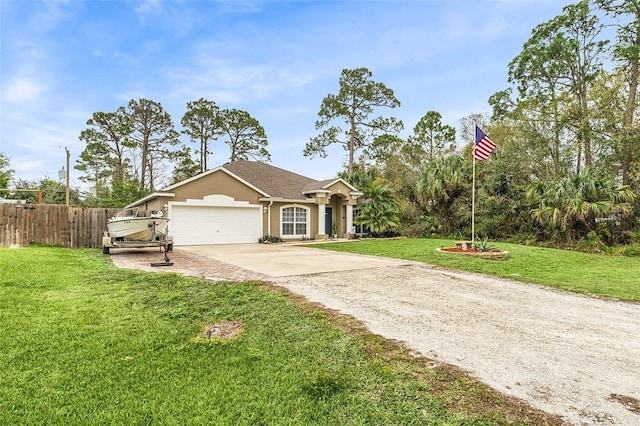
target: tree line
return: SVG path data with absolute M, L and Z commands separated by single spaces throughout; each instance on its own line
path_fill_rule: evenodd
M 599 248 L 610 244 L 640 241 L 640 134 L 637 97 L 640 55 L 640 0 L 584 0 L 565 7 L 560 15 L 535 27 L 520 53 L 508 65 L 508 87 L 490 96 L 491 115 L 473 114 L 460 120 L 460 139 L 468 142 L 456 147 L 456 129 L 442 124 L 438 111 L 428 111 L 413 129 L 413 134 L 404 140 L 397 135 L 403 124 L 390 118 L 369 118 L 378 107 L 395 108 L 401 104 L 384 84 L 370 81 L 371 74 L 365 69 L 343 70 L 338 94 L 327 96 L 323 101 L 315 127 L 323 132 L 311 139 L 305 148 L 304 155 L 326 155 L 326 146 L 335 143 L 343 144 L 348 153 L 348 164 L 341 176 L 365 192 L 364 200 L 379 198 L 380 186 L 391 189 L 395 203 L 379 203 L 380 210 L 359 221 L 378 229 L 397 224 L 402 233 L 409 235 L 441 235 L 468 238 L 471 232 L 472 160 L 471 152 L 476 124 L 488 132 L 499 146 L 489 162 L 477 164 L 477 231 L 485 237 L 529 241 L 543 240 Z M 375 209 L 374 202 L 365 208 Z
M 549 240 L 569 244 L 586 244 L 594 247 L 640 240 L 640 128 L 638 124 L 638 79 L 640 72 L 640 0 L 583 0 L 565 7 L 560 15 L 535 27 L 519 54 L 507 65 L 508 86 L 488 98 L 492 114 L 474 114 L 461 118 L 458 129 L 442 123 L 441 113 L 429 109 L 405 138 L 399 136 L 405 124 L 386 113 L 401 106 L 392 89 L 374 79 L 368 68 L 344 69 L 339 77 L 337 93 L 328 95 L 322 100 L 315 125 L 318 135 L 311 137 L 302 150 L 304 157 L 327 156 L 330 145 L 341 145 L 346 152 L 346 166 L 339 174 L 365 193 L 359 222 L 378 232 L 394 230 L 407 235 L 470 237 L 471 220 L 472 146 L 478 125 L 498 144 L 489 161 L 476 163 L 476 229 L 482 237 L 523 241 Z M 181 180 L 207 170 L 213 142 L 221 138 L 229 147 L 230 161 L 241 159 L 270 160 L 265 132 L 259 122 L 244 111 L 219 108 L 214 101 L 202 99 L 188 103 L 179 133 L 159 103 L 141 98 L 111 113 L 95 112 L 79 138 L 87 144 L 75 168 L 84 172 L 82 179 L 94 185 L 94 202 L 103 205 L 123 205 L 149 193 L 159 184 Z M 196 145 L 194 149 L 179 142 L 180 133 Z
M 246 111 L 235 109 L 220 109 L 214 101 L 202 99 L 186 103 L 186 111 L 181 119 L 182 129 L 179 133 L 175 127 L 170 115 L 159 102 L 147 99 L 131 100 L 126 107 L 122 106 L 113 112 L 95 112 L 87 122 L 87 128 L 81 132 L 80 139 L 87 144 L 74 168 L 85 173 L 80 179 L 91 184 L 94 189 L 93 199 L 101 205 L 123 205 L 143 196 L 159 187 L 174 183 L 208 170 L 208 158 L 213 152 L 213 141 L 222 140 L 230 149 L 229 161 L 248 159 L 270 161 L 270 155 L 266 148 L 268 143 L 265 131 L 258 121 Z M 180 142 L 180 134 L 186 135 L 195 146 L 195 150 Z M 167 174 L 171 167 L 171 176 Z
M 71 204 L 87 206 L 120 207 L 146 195 L 158 188 L 186 179 L 209 169 L 208 159 L 213 153 L 213 143 L 220 140 L 229 147 L 229 162 L 250 159 L 261 161 L 270 161 L 266 133 L 258 120 L 245 111 L 237 109 L 222 109 L 213 101 L 202 98 L 186 103 L 186 111 L 181 119 L 182 129 L 177 131 L 170 115 L 159 102 L 143 98 L 134 100 L 112 112 L 95 112 L 86 123 L 87 128 L 80 133 L 79 139 L 86 144 L 79 156 L 75 169 L 83 172 L 79 179 L 91 185 L 91 193 L 81 194 L 76 189 L 70 192 Z M 45 204 L 65 202 L 65 187 L 59 182 L 47 177 L 31 182 L 19 178 L 14 185 L 17 190 L 0 192 L 0 196 L 8 196 L 36 203 L 37 197 L 34 193 L 19 190 L 42 190 Z M 8 187 L 14 172 L 9 166 L 9 159 L 0 152 L 0 190 Z M 181 134 L 187 136 L 195 148 L 182 143 L 180 139 Z

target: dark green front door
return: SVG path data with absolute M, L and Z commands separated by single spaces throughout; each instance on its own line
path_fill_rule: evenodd
M 330 207 L 326 207 L 325 210 L 325 234 L 329 235 L 331 237 L 333 236 L 331 227 L 332 223 L 332 208 Z

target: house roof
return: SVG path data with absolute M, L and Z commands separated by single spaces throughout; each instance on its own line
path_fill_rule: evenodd
M 222 168 L 235 175 L 259 189 L 273 198 L 296 199 L 305 199 L 304 191 L 307 186 L 319 182 L 315 180 L 265 163 L 242 160 L 231 163 L 225 164 Z
M 317 181 L 313 181 L 305 185 L 304 189 L 303 187 L 303 192 L 308 192 L 321 191 L 326 189 L 325 187 L 328 183 L 332 183 L 337 179 L 328 179 L 330 180 Z
M 149 195 L 127 206 L 133 207 L 151 199 L 159 197 L 174 197 L 172 191 L 177 188 L 218 171 L 224 172 L 252 188 L 267 198 L 294 200 L 304 200 L 312 194 L 320 192 L 330 192 L 329 187 L 337 182 L 341 182 L 351 189 L 353 195 L 363 195 L 358 190 L 341 178 L 336 178 L 320 181 L 291 172 L 265 163 L 245 160 L 240 160 L 220 166 L 164 188 L 160 191 Z

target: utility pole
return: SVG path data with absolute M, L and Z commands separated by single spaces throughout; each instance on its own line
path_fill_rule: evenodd
M 70 151 L 65 146 L 66 156 L 66 205 L 69 206 L 70 204 L 70 168 L 69 170 L 70 162 Z

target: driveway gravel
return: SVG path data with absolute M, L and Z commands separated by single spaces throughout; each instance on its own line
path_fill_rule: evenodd
M 239 258 L 234 267 L 227 251 L 225 262 L 215 257 L 215 250 L 206 256 L 177 249 L 172 255 L 175 266 L 163 268 L 149 268 L 149 261 L 158 255 L 150 256 L 144 251 L 111 255 L 116 266 L 123 267 L 176 272 L 213 279 L 265 279 L 321 304 L 361 320 L 370 331 L 390 339 L 404 341 L 407 346 L 434 360 L 458 366 L 499 391 L 523 399 L 535 407 L 564 417 L 568 422 L 579 425 L 640 425 L 640 304 L 599 299 L 508 280 L 454 271 L 413 262 L 402 261 L 394 264 L 370 262 L 361 264 L 359 269 L 296 275 L 273 274 L 268 270 L 238 268 L 238 264 L 248 265 L 246 256 L 256 249 L 254 244 L 246 253 L 237 248 Z M 300 248 L 295 256 L 313 256 L 316 251 Z
M 598 299 L 554 290 L 538 286 L 473 274 L 456 272 L 419 264 L 404 266 L 279 278 L 276 283 L 300 295 L 363 321 L 369 330 L 384 337 L 403 341 L 411 348 L 434 360 L 457 365 L 497 390 L 525 400 L 535 407 L 562 416 L 572 424 L 640 425 L 640 304 Z

